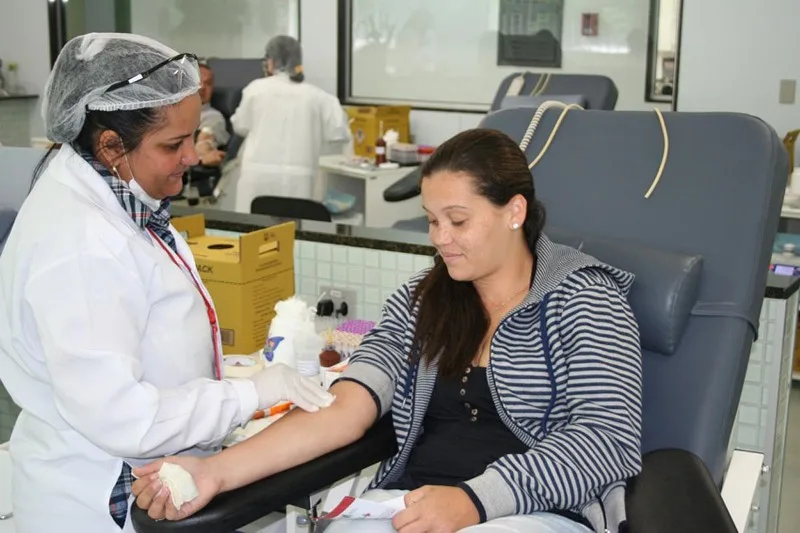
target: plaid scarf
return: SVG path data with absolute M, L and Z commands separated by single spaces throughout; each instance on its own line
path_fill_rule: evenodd
M 126 183 L 114 175 L 94 157 L 74 146 L 74 148 L 107 183 L 122 207 L 139 227 L 143 230 L 151 230 L 171 248 L 177 253 L 176 243 L 170 228 L 170 216 L 169 209 L 170 203 L 168 199 L 163 200 L 159 208 L 155 212 L 137 198 Z

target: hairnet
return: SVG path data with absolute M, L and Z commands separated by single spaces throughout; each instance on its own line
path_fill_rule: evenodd
M 76 139 L 83 127 L 87 110 L 100 111 L 133 110 L 171 105 L 198 91 L 200 80 L 196 62 L 187 58 L 169 63 L 148 76 L 128 85 L 106 92 L 111 85 L 134 77 L 177 55 L 175 51 L 157 41 L 134 34 L 92 33 L 73 38 L 64 46 L 57 59 L 46 84 L 42 107 L 42 113 L 48 138 L 55 143 L 68 143 Z
M 274 70 L 287 73 L 291 76 L 302 74 L 302 51 L 300 43 L 294 37 L 283 35 L 272 38 L 266 46 L 265 58 L 272 59 Z

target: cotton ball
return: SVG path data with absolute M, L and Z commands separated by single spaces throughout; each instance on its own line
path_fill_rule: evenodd
M 180 509 L 184 503 L 191 501 L 200 495 L 198 490 L 190 473 L 180 466 L 172 463 L 164 462 L 161 467 L 158 474 L 161 481 L 169 489 L 172 502 L 176 509 Z

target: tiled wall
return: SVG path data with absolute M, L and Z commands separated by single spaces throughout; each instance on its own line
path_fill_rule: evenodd
M 764 463 L 770 467 L 768 472 L 762 475 L 754 500 L 754 507 L 748 529 L 748 533 L 774 533 L 777 529 L 777 521 L 783 465 L 792 359 L 796 324 L 794 311 L 788 311 L 797 309 L 797 294 L 788 300 L 765 299 L 760 318 L 759 337 L 752 347 L 745 380 L 731 439 L 731 448 L 764 453 Z
M 384 301 L 416 272 L 428 267 L 432 264 L 432 257 L 385 251 L 378 251 L 361 248 L 304 241 L 297 241 L 295 247 L 295 275 L 297 295 L 312 305 L 318 300 L 323 286 L 333 286 L 338 288 L 354 290 L 358 297 L 352 316 L 363 319 L 377 321 Z

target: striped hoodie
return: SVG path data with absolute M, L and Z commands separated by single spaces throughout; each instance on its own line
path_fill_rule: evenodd
M 491 340 L 491 358 L 486 372 L 492 398 L 502 421 L 529 449 L 527 453 L 506 455 L 488 466 L 484 473 L 461 484 L 476 504 L 482 519 L 560 509 L 582 514 L 598 533 L 616 533 L 625 519 L 625 482 L 641 470 L 641 352 L 638 327 L 626 298 L 633 281 L 633 275 L 605 264 L 573 248 L 553 243 L 543 234 L 536 245 L 536 270 L 531 290 L 522 303 L 506 315 Z M 398 453 L 382 463 L 370 488 L 379 488 L 401 477 L 413 448 L 421 434 L 424 419 L 437 377 L 437 364 L 411 363 L 412 343 L 418 309 L 412 306 L 412 293 L 427 271 L 417 274 L 386 301 L 379 324 L 364 339 L 342 378 L 360 383 L 372 394 L 381 416 L 391 410 L 398 443 Z

